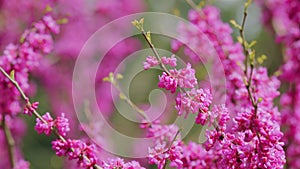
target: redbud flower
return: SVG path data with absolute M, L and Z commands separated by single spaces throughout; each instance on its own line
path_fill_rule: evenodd
M 162 143 L 155 144 L 157 145 L 153 148 L 149 148 L 148 153 L 149 151 L 148 159 L 150 164 L 156 164 L 158 167 L 158 169 L 163 169 L 166 164 L 167 160 L 169 160 L 171 161 L 171 165 L 176 166 L 180 166 L 184 163 L 180 160 L 180 158 L 182 150 L 181 144 L 182 145 L 181 141 L 175 141 L 172 145 L 171 147 L 168 147 L 165 142 L 161 144 Z
M 176 91 L 177 85 L 177 79 L 176 79 L 171 76 L 169 76 L 166 72 L 162 72 L 164 73 L 160 76 L 159 75 L 159 80 L 158 87 L 165 88 L 166 90 L 170 90 L 172 94 L 173 93 Z
M 52 36 L 48 34 L 43 34 L 34 32 L 30 32 L 28 36 L 27 37 L 30 44 L 33 47 L 40 50 L 46 54 L 50 53 L 52 51 L 53 43 Z
M 88 145 L 84 142 L 80 140 L 73 140 L 69 139 L 65 142 L 61 140 L 57 139 L 58 140 L 52 141 L 52 148 L 56 153 L 57 156 L 65 156 L 69 157 L 70 160 L 74 159 L 78 161 L 77 162 L 78 166 L 86 168 L 90 169 L 89 168 L 95 165 L 98 159 L 95 153 L 95 149 L 94 145 Z M 87 158 L 83 158 L 84 155 Z
M 175 124 L 167 125 L 156 124 L 152 124 L 148 129 L 147 137 L 154 137 L 156 143 L 171 142 L 173 140 L 177 133 L 179 129 Z M 179 136 L 176 137 L 180 138 Z
M 144 65 L 144 70 L 146 70 L 152 67 L 159 65 L 159 62 L 156 57 L 152 56 L 149 56 L 145 59 L 147 60 L 143 63 Z
M 179 70 L 175 70 L 175 69 L 170 70 L 170 75 L 176 79 L 178 84 L 181 88 L 190 88 L 190 89 L 194 88 L 197 84 L 197 80 L 195 76 L 195 70 L 192 68 L 190 63 L 189 62 L 185 68 Z
M 39 102 L 35 102 L 29 105 L 27 104 L 25 108 L 24 109 L 24 114 L 31 116 L 34 111 L 38 108 Z
M 47 135 L 50 135 L 55 124 L 54 121 L 49 112 L 46 113 L 46 114 L 42 116 L 43 118 L 47 123 L 45 123 L 38 118 L 36 118 L 36 122 L 35 129 L 39 134 L 44 133 Z
M 127 169 L 145 169 L 145 168 L 140 166 L 140 164 L 136 161 L 126 162 L 128 163 L 124 162 L 124 160 L 120 158 L 115 158 L 117 159 L 110 159 L 106 161 L 102 161 L 101 167 L 103 167 L 103 169 L 120 169 L 118 168 Z
M 197 121 L 196 122 L 200 124 L 204 124 L 208 116 L 207 117 L 207 113 L 212 102 L 212 96 L 209 90 L 208 89 L 202 90 L 204 89 L 193 89 L 190 91 L 185 92 L 187 93 L 183 93 L 179 92 L 177 97 L 176 100 L 176 108 L 178 111 L 178 115 L 182 115 L 185 111 L 185 117 L 190 113 L 194 114 L 197 113 L 198 113 Z
M 65 156 L 69 150 L 68 144 L 59 139 L 58 139 L 54 141 L 52 141 L 52 148 L 55 152 L 57 156 Z
M 177 63 L 177 58 L 176 60 L 175 55 L 172 55 L 170 58 L 166 57 L 162 57 L 161 59 L 162 63 L 166 65 L 170 65 L 172 67 L 176 67 Z
M 66 136 L 66 133 L 70 131 L 69 125 L 69 121 L 66 117 L 65 119 L 65 114 L 63 113 L 62 112 L 61 116 L 57 117 L 57 119 L 55 121 L 55 126 L 57 129 L 60 135 L 61 134 L 62 136 Z
M 47 15 L 43 17 L 43 20 L 45 24 L 50 30 L 52 33 L 58 34 L 60 30 L 60 28 L 58 24 L 56 22 L 52 17 L 53 16 Z

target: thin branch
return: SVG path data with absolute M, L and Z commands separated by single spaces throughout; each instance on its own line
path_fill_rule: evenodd
M 198 7 L 196 3 L 195 5 L 195 2 L 192 0 L 186 0 L 187 4 L 189 4 L 191 7 L 192 8 L 197 11 L 200 15 L 204 15 L 202 10 L 200 10 L 202 9 Z
M 17 81 L 13 78 L 1 67 L 0 66 L 0 70 L 5 77 L 9 79 L 11 83 L 15 86 L 21 95 L 22 99 L 26 102 L 26 106 L 29 107 L 32 105 L 32 104 L 29 99 L 19 85 Z M 51 129 L 56 136 L 65 143 L 66 143 L 66 139 L 61 135 L 59 133 L 56 128 L 51 128 Z M 32 112 L 35 117 L 40 119 L 43 123 L 48 124 L 48 123 L 36 110 L 32 110 L 34 111 Z M 96 164 L 94 166 L 95 169 L 102 169 L 101 167 Z M 88 157 L 84 156 L 81 157 L 89 161 Z M 74 151 L 72 148 L 71 151 Z
M 252 80 L 254 69 L 254 65 L 252 62 L 248 63 L 248 61 L 252 61 L 250 59 L 250 52 L 247 48 L 247 42 L 244 35 L 245 25 L 248 13 L 247 10 L 251 2 L 252 1 L 248 1 L 245 5 L 243 18 L 242 23 L 240 30 L 239 30 L 242 41 L 242 45 L 244 53 L 245 57 L 246 55 L 245 65 L 245 69 L 244 73 L 247 79 L 246 88 L 252 105 L 254 109 L 254 116 L 255 120 L 257 118 L 258 104 L 258 100 L 255 100 L 253 95 L 251 85 L 252 87 Z M 261 140 L 259 131 L 258 131 L 254 129 L 256 134 L 257 135 L 260 148 L 262 148 L 261 145 Z M 248 75 L 248 64 L 250 64 L 250 75 Z M 253 127 L 252 124 L 251 126 Z
M 128 96 L 123 92 L 115 80 L 112 82 L 111 82 L 113 85 L 118 91 L 122 97 L 122 99 L 123 99 L 135 110 L 148 122 L 151 122 L 149 118 L 145 112 L 132 102 Z
M 8 147 L 9 157 L 12 168 L 14 168 L 16 164 L 16 159 L 15 152 L 14 148 L 15 150 L 15 141 L 13 137 L 12 138 L 12 134 L 9 127 L 8 126 L 5 119 L 6 115 L 3 114 L 2 119 L 3 128 L 5 136 L 6 142 L 7 140 Z
M 177 137 L 180 133 L 181 129 L 178 129 L 175 135 L 171 141 L 167 150 L 163 152 L 165 153 L 169 151 L 171 150 L 169 149 L 171 149 L 173 144 L 175 141 Z M 165 169 L 167 165 L 168 161 L 169 160 L 167 160 L 163 167 L 163 169 Z
M 186 1 L 193 9 L 198 10 L 199 9 L 197 5 L 195 4 L 193 0 L 186 0 Z
M 152 42 L 147 38 L 147 36 L 146 32 L 142 30 L 141 32 L 143 36 L 153 52 L 156 58 L 157 58 L 160 63 L 161 68 L 166 72 L 169 74 L 170 74 L 170 73 L 164 64 L 163 62 L 162 64 L 161 58 Z
M 247 81 L 246 85 L 247 91 L 249 95 L 251 103 L 255 110 L 255 117 L 256 115 L 256 114 L 258 106 L 258 102 L 254 100 L 253 94 L 251 90 L 252 79 L 254 68 L 254 67 L 253 63 L 248 63 L 248 62 L 250 55 L 249 50 L 247 50 L 247 42 L 244 33 L 245 29 L 245 25 L 248 14 L 247 10 L 250 4 L 248 4 L 249 2 L 245 5 L 243 18 L 241 27 L 239 30 L 242 41 L 242 45 L 244 53 L 245 57 L 246 55 L 245 66 L 245 76 L 247 77 Z M 248 77 L 248 64 L 250 64 L 250 74 Z
M 248 70 L 248 65 L 249 53 L 246 48 L 246 41 L 244 33 L 246 20 L 247 18 L 248 13 L 247 11 L 247 7 L 244 8 L 244 13 L 242 22 L 241 29 L 239 31 L 240 35 L 242 39 L 242 43 L 244 55 L 246 56 L 245 65 L 245 74 L 247 74 Z

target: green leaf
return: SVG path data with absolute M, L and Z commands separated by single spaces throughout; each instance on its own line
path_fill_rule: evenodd
M 120 99 L 125 100 L 126 98 L 126 96 L 122 93 L 120 93 L 119 96 Z
M 240 30 L 242 29 L 240 25 L 234 20 L 230 20 L 230 23 L 235 27 Z
M 47 13 L 52 11 L 53 10 L 51 6 L 48 4 L 47 4 L 45 8 L 45 12 Z
M 68 23 L 68 19 L 66 18 L 62 18 L 56 21 L 58 25 L 59 24 L 64 24 Z
M 259 97 L 261 98 L 258 98 L 258 103 L 262 102 L 263 98 Z
M 249 44 L 248 43 L 248 48 L 252 48 L 257 42 L 255 40 L 253 41 Z
M 252 0 L 248 0 L 245 4 L 245 9 L 247 9 L 250 5 L 252 2 Z
M 146 34 L 147 41 L 148 40 L 151 44 L 151 34 L 149 30 Z
M 144 18 L 141 18 L 139 22 L 140 25 L 143 25 L 144 23 Z
M 118 73 L 116 77 L 118 79 L 123 79 L 123 75 Z
M 102 80 L 105 82 L 110 82 L 110 79 L 108 77 L 104 77 Z
M 15 71 L 13 69 L 10 73 L 10 77 L 14 80 L 15 80 Z
M 264 61 L 265 60 L 267 59 L 267 56 L 263 54 L 262 56 L 261 54 L 261 56 L 257 58 L 257 62 L 260 64 L 262 64 Z
M 144 31 L 143 26 L 144 22 L 144 18 L 142 18 L 138 21 L 139 20 L 135 20 L 131 22 L 138 30 L 143 31 Z
M 243 40 L 241 36 L 238 36 L 237 38 L 238 42 L 242 44 L 243 42 Z

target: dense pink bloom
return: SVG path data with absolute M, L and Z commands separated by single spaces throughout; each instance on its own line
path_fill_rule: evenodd
M 173 77 L 169 75 L 165 72 L 163 72 L 163 73 L 160 77 L 159 75 L 159 80 L 158 87 L 165 88 L 166 90 L 170 90 L 172 94 L 173 93 L 176 91 L 177 85 L 178 84 L 177 79 L 176 79 Z
M 181 115 L 185 112 L 186 113 L 185 116 L 186 116 L 190 113 L 194 114 L 197 113 L 198 115 L 196 122 L 200 124 L 204 124 L 207 118 L 207 113 L 212 102 L 212 96 L 209 90 L 208 89 L 202 90 L 204 89 L 193 89 L 190 91 L 185 92 L 187 93 L 183 93 L 179 92 L 177 97 L 176 100 L 176 109 L 178 110 L 178 114 Z
M 169 147 L 165 144 L 167 143 L 160 143 L 156 144 L 154 148 L 149 148 L 149 152 L 148 159 L 150 164 L 156 164 L 158 167 L 158 169 L 163 169 L 166 164 L 167 160 L 169 160 L 171 161 L 171 165 L 176 166 L 180 166 L 183 164 L 181 160 L 180 161 L 180 156 L 182 151 L 181 144 L 183 143 L 176 141 Z
M 145 168 L 140 166 L 140 164 L 136 161 L 124 162 L 124 160 L 120 158 L 115 158 L 117 159 L 110 159 L 106 161 L 102 161 L 101 167 L 103 167 L 103 169 L 113 169 L 117 168 L 128 169 L 145 169 Z
M 148 129 L 147 137 L 152 138 L 154 138 L 156 143 L 171 142 L 174 138 L 179 129 L 175 124 L 167 125 L 156 124 L 152 124 L 151 127 L 146 128 Z M 178 135 L 177 137 L 179 137 Z
M 56 155 L 61 156 L 65 156 L 69 157 L 70 160 L 76 160 L 79 167 L 81 167 L 89 169 L 94 166 L 97 162 L 98 159 L 96 155 L 95 154 L 95 149 L 94 145 L 88 145 L 84 142 L 80 140 L 73 140 L 69 139 L 65 142 L 61 140 L 56 140 L 52 142 L 52 148 L 56 153 Z M 83 158 L 84 155 L 87 158 Z
M 165 57 L 165 56 L 161 58 L 161 62 L 166 65 L 170 65 L 172 67 L 176 67 L 177 63 L 177 58 L 176 60 L 175 55 L 170 56 L 172 57 Z
M 197 80 L 195 76 L 195 70 L 192 68 L 190 63 L 188 63 L 186 67 L 187 68 L 180 69 L 178 70 L 174 69 L 170 70 L 170 75 L 176 79 L 179 87 L 184 88 L 194 88 L 197 84 Z
M 54 128 L 55 127 L 60 135 L 65 136 L 66 136 L 66 133 L 70 131 L 68 119 L 66 118 L 65 117 L 64 113 L 61 114 L 61 116 L 57 117 L 58 118 L 54 120 L 51 116 L 49 112 L 46 113 L 46 114 L 41 117 L 48 123 L 45 123 L 37 117 L 36 122 L 35 129 L 39 134 L 44 133 L 47 135 L 49 135 L 53 132 L 52 131 Z
M 66 118 L 64 113 L 62 113 L 60 117 L 59 115 L 55 121 L 55 126 L 57 129 L 59 134 L 63 135 L 61 136 L 66 136 L 66 133 L 70 131 L 69 124 L 69 120 Z
M 227 168 L 231 166 L 238 168 L 282 168 L 285 162 L 285 154 L 283 150 L 283 143 L 280 141 L 283 134 L 280 130 L 280 115 L 277 109 L 274 105 L 273 101 L 279 94 L 278 89 L 280 84 L 277 78 L 273 76 L 269 77 L 265 68 L 261 67 L 254 67 L 251 88 L 252 97 L 259 105 L 256 111 L 250 100 L 244 79 L 249 76 L 250 72 L 244 73 L 244 57 L 242 46 L 238 43 L 234 43 L 231 34 L 232 30 L 228 24 L 222 22 L 220 18 L 220 13 L 217 8 L 210 6 L 203 7 L 200 14 L 198 11 L 191 10 L 189 14 L 189 20 L 199 29 L 199 33 L 195 32 L 183 25 L 179 29 L 180 35 L 186 40 L 187 46 L 192 46 L 202 51 L 207 47 L 202 45 L 206 39 L 202 36 L 206 36 L 211 42 L 217 53 L 217 58 L 212 72 L 216 77 L 223 76 L 218 74 L 218 69 L 223 68 L 225 73 L 227 89 L 226 97 L 228 110 L 221 107 L 212 109 L 212 111 L 208 111 L 208 105 L 202 105 L 192 104 L 192 99 L 181 93 L 177 99 L 177 109 L 195 113 L 199 108 L 204 107 L 207 113 L 198 114 L 197 123 L 204 124 L 208 117 L 212 117 L 209 122 L 212 123 L 212 119 L 217 120 L 219 127 L 207 132 L 208 141 L 205 144 L 207 149 L 214 154 L 224 154 L 221 156 L 215 156 L 217 162 L 217 166 L 221 168 Z M 199 62 L 197 55 L 193 52 L 189 50 L 185 50 L 186 54 L 191 57 L 194 61 Z M 231 128 L 227 128 L 226 124 L 230 116 L 235 120 L 229 122 Z M 220 67 L 218 59 L 222 61 L 223 67 Z M 175 50 L 183 44 L 178 43 Z M 213 79 L 217 83 L 219 79 Z
M 51 31 L 48 27 L 42 32 L 36 29 L 32 28 L 27 30 L 23 33 L 20 44 L 9 44 L 4 51 L 2 56 L 0 58 L 0 65 L 6 72 L 11 73 L 13 70 L 15 75 L 15 80 L 19 83 L 20 87 L 26 92 L 29 90 L 28 77 L 28 73 L 34 69 L 38 67 L 41 56 L 47 54 L 51 51 L 53 46 L 52 41 Z M 20 103 L 17 101 L 20 95 L 15 87 L 5 87 L 8 86 L 13 86 L 4 76 L 0 76 L 0 81 L 1 95 L 5 95 L 5 98 L 0 99 L 1 106 L 0 107 L 2 113 L 7 114 L 15 114 L 20 112 Z M 37 108 L 37 103 L 35 103 L 26 107 L 24 113 L 31 115 L 32 111 Z
M 197 84 L 197 80 L 195 76 L 195 70 L 190 67 L 192 66 L 188 63 L 186 68 L 180 69 L 178 70 L 174 69 L 170 70 L 170 72 L 169 74 L 165 72 L 160 76 L 159 75 L 159 80 L 158 87 L 164 88 L 171 91 L 171 93 L 174 93 L 176 90 L 177 86 L 181 87 L 182 88 L 192 88 L 196 86 Z
M 43 133 L 47 135 L 50 135 L 52 132 L 52 130 L 55 125 L 54 121 L 49 112 L 46 113 L 46 114 L 42 116 L 43 118 L 47 123 L 45 123 L 41 120 L 38 118 L 36 118 L 36 122 L 35 129 L 39 134 Z
M 49 28 L 50 31 L 56 34 L 58 34 L 60 32 L 60 28 L 57 24 L 55 20 L 49 15 L 45 15 L 47 16 L 44 16 L 42 20 L 45 24 L 46 27 Z
M 143 64 L 144 69 L 146 70 L 152 67 L 159 65 L 159 61 L 155 58 L 157 57 L 152 56 L 148 56 L 146 59 L 146 60 Z
M 24 114 L 26 114 L 30 116 L 32 115 L 33 111 L 37 109 L 39 104 L 39 102 L 35 102 L 30 105 L 26 105 L 26 107 L 24 109 Z
M 300 113 L 299 109 L 300 105 L 299 98 L 300 92 L 299 88 L 300 80 L 299 76 L 300 66 L 300 40 L 299 42 L 300 34 L 299 24 L 300 22 L 300 2 L 297 0 L 284 0 L 280 1 L 262 0 L 257 0 L 263 9 L 263 20 L 265 24 L 275 32 L 276 37 L 276 41 L 282 43 L 284 50 L 284 63 L 280 69 L 281 74 L 280 77 L 283 81 L 289 84 L 289 88 L 281 97 L 280 102 L 282 106 L 282 124 L 285 131 L 283 141 L 287 144 L 286 148 L 287 162 L 288 167 L 292 169 L 296 169 L 300 167 L 299 156 L 300 158 L 300 146 L 299 127 Z

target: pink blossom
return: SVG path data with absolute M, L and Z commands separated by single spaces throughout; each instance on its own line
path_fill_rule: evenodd
M 164 143 L 159 143 L 153 148 L 149 148 L 149 152 L 148 159 L 151 165 L 152 164 L 156 164 L 158 167 L 158 169 L 163 169 L 166 164 L 167 160 L 170 160 L 172 166 L 180 166 L 184 163 L 180 160 L 180 156 L 182 151 L 181 144 L 183 144 L 179 141 L 175 141 L 170 148 Z
M 120 158 L 115 158 L 117 159 L 111 159 L 104 161 L 102 161 L 101 167 L 103 167 L 103 169 L 113 169 L 117 168 L 128 169 L 145 169 L 145 168 L 140 166 L 140 164 L 136 161 L 125 162 L 124 160 Z
M 38 118 L 36 118 L 36 122 L 35 129 L 39 134 L 44 133 L 47 135 L 50 135 L 52 132 L 52 130 L 55 125 L 54 121 L 49 112 L 46 113 L 46 114 L 41 117 L 48 123 L 45 123 L 41 120 Z
M 170 70 L 170 75 L 176 79 L 177 79 L 178 86 L 180 86 L 182 88 L 190 88 L 190 89 L 194 88 L 197 84 L 197 80 L 195 76 L 195 70 L 192 68 L 190 63 L 188 63 L 186 67 L 187 68 L 180 69 L 178 70 L 174 69 Z
M 156 143 L 171 142 L 174 138 L 179 129 L 175 124 L 167 125 L 156 124 L 152 124 L 148 129 L 147 137 L 151 138 L 152 137 L 154 138 Z M 180 138 L 179 136 L 176 137 Z
M 170 65 L 172 67 L 176 67 L 177 63 L 177 58 L 176 60 L 175 55 L 170 56 L 172 57 L 162 57 L 161 59 L 162 63 L 166 65 Z
M 173 93 L 176 91 L 177 85 L 178 84 L 177 79 L 173 78 L 175 77 L 169 76 L 166 72 L 162 72 L 164 73 L 160 76 L 159 75 L 159 80 L 158 87 L 165 88 L 166 90 L 170 90 L 172 94 Z
M 155 58 L 157 57 L 152 56 L 148 56 L 146 59 L 146 61 L 142 64 L 144 64 L 143 68 L 144 66 L 144 70 L 146 70 L 152 67 L 159 65 L 159 61 Z
M 185 92 L 187 93 L 183 93 L 179 92 L 177 97 L 176 100 L 176 109 L 178 110 L 178 114 L 181 115 L 185 112 L 186 113 L 185 116 L 186 116 L 190 113 L 194 114 L 197 113 L 198 115 L 197 120 L 198 118 L 197 123 L 199 123 L 204 124 L 207 118 L 207 113 L 212 102 L 212 96 L 209 90 L 208 89 L 202 90 L 204 89 L 193 89 L 190 91 Z
M 234 42 L 231 35 L 232 30 L 228 24 L 221 21 L 219 9 L 212 6 L 203 7 L 200 14 L 198 11 L 191 10 L 189 14 L 189 20 L 199 29 L 201 33 L 190 30 L 188 26 L 182 25 L 179 30 L 180 34 L 186 41 L 186 46 L 192 46 L 200 51 L 205 49 L 203 36 L 206 36 L 211 42 L 217 53 L 218 58 L 214 60 L 220 59 L 224 69 L 226 79 L 227 93 L 220 93 L 221 96 L 225 95 L 227 99 L 226 106 L 229 106 L 228 111 L 222 108 L 209 111 L 208 104 L 204 106 L 196 103 L 184 93 L 180 93 L 177 98 L 176 107 L 179 111 L 181 115 L 183 111 L 187 112 L 198 113 L 198 109 L 202 107 L 206 108 L 197 118 L 197 122 L 203 124 L 209 117 L 211 123 L 217 120 L 218 126 L 213 130 L 207 132 L 208 140 L 206 145 L 210 152 L 214 154 L 222 154 L 222 156 L 215 156 L 218 168 L 228 168 L 228 166 L 233 166 L 237 168 L 282 168 L 285 162 L 285 154 L 283 150 L 283 142 L 280 141 L 283 134 L 280 130 L 280 114 L 273 102 L 278 95 L 279 82 L 277 78 L 273 76 L 269 77 L 266 69 L 260 66 L 253 68 L 253 73 L 251 87 L 252 98 L 258 103 L 256 110 L 251 102 L 249 94 L 245 84 L 244 79 L 248 79 L 250 72 L 244 73 L 244 67 L 243 63 L 245 58 L 241 44 Z M 212 72 L 217 77 L 225 75 L 220 73 L 219 68 L 220 64 L 216 61 Z M 194 53 L 189 50 L 185 50 L 186 54 L 196 62 L 200 62 L 196 58 Z M 226 122 L 228 121 L 232 128 L 227 128 Z M 229 121 L 229 116 L 234 118 L 233 122 Z M 217 78 L 215 82 L 220 83 Z M 175 50 L 179 50 L 177 45 Z
M 192 66 L 188 63 L 186 68 L 180 69 L 178 70 L 174 69 L 170 70 L 170 74 L 169 74 L 165 72 L 160 76 L 159 75 L 159 80 L 158 87 L 165 88 L 166 90 L 170 90 L 172 94 L 173 93 L 176 91 L 177 85 L 182 88 L 191 88 L 195 87 L 196 84 L 197 86 L 197 80 L 195 77 L 195 70 L 190 67 Z
M 299 168 L 300 164 L 298 160 L 300 156 L 299 121 L 300 117 L 299 106 L 300 108 L 299 95 L 299 85 L 300 80 L 299 76 L 300 64 L 300 59 L 299 55 L 300 51 L 300 43 L 299 39 L 300 35 L 299 27 L 300 5 L 299 1 L 295 0 L 278 1 L 264 0 L 257 0 L 257 1 L 263 9 L 263 20 L 265 24 L 268 28 L 272 29 L 276 37 L 276 41 L 282 44 L 284 49 L 284 63 L 280 69 L 281 74 L 280 77 L 282 81 L 290 86 L 288 90 L 284 91 L 280 99 L 282 107 L 281 111 L 282 115 L 282 120 L 281 118 L 282 125 L 285 130 L 283 140 L 286 144 L 287 165 L 291 168 Z
M 98 159 L 95 154 L 95 149 L 94 145 L 88 145 L 84 142 L 80 140 L 73 140 L 69 139 L 65 142 L 61 140 L 56 140 L 52 142 L 52 148 L 56 153 L 56 155 L 61 156 L 65 156 L 69 157 L 70 160 L 76 160 L 79 167 L 87 168 L 91 168 L 92 167 L 96 164 Z M 87 158 L 83 158 L 84 155 Z
M 49 30 L 53 33 L 58 34 L 60 30 L 60 28 L 58 24 L 56 22 L 52 17 L 51 15 L 46 15 L 43 17 L 43 21 Z
M 57 117 L 57 119 L 55 121 L 55 126 L 57 129 L 60 135 L 61 134 L 62 136 L 66 136 L 66 133 L 70 131 L 69 124 L 69 120 L 66 118 L 64 113 L 62 113 L 61 116 Z
M 35 102 L 30 105 L 26 105 L 26 107 L 24 109 L 24 114 L 31 116 L 34 111 L 38 108 L 39 102 Z

